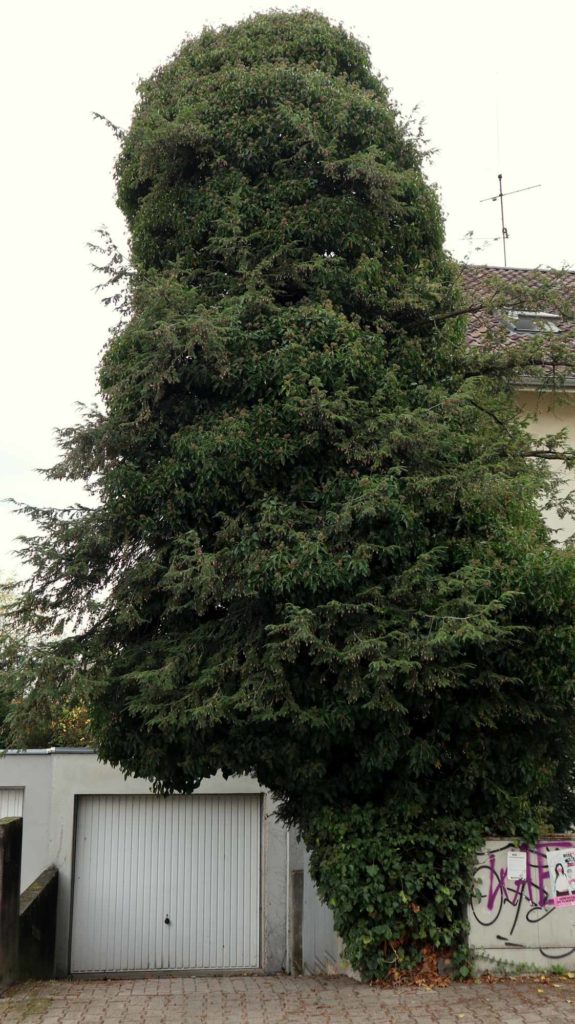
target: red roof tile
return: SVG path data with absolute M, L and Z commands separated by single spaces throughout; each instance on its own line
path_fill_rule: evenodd
M 461 264 L 460 269 L 463 292 L 470 311 L 468 319 L 467 337 L 471 345 L 487 343 L 490 336 L 501 331 L 506 312 L 511 309 L 553 313 L 560 315 L 557 325 L 561 332 L 573 332 L 575 327 L 573 310 L 575 306 L 575 272 L 541 269 L 492 267 L 484 265 Z M 509 331 L 509 340 L 520 340 L 520 335 L 513 336 Z

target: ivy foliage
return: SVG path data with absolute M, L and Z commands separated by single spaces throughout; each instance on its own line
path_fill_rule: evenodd
M 190 792 L 211 772 L 252 773 L 277 796 L 284 821 L 297 824 L 311 850 L 314 878 L 333 908 L 353 965 L 370 977 L 383 976 L 391 963 L 413 964 L 423 945 L 464 945 L 462 906 L 470 892 L 474 851 L 485 830 L 529 836 L 556 815 L 572 753 L 575 568 L 572 552 L 557 549 L 539 511 L 557 495 L 545 458 L 530 458 L 531 438 L 512 397 L 511 380 L 540 356 L 540 338 L 528 350 L 491 346 L 487 353 L 467 351 L 456 269 L 444 251 L 438 196 L 423 175 L 424 143 L 400 117 L 361 43 L 317 13 L 270 13 L 190 40 L 145 82 L 116 166 L 118 200 L 131 232 L 131 265 L 110 261 L 111 282 L 124 284 L 120 321 L 103 353 L 98 375 L 102 404 L 60 435 L 62 457 L 51 477 L 85 481 L 94 503 L 62 511 L 25 508 L 40 530 L 23 548 L 33 576 L 19 606 L 20 621 L 87 686 L 91 723 L 102 757 L 168 791 Z M 563 437 L 545 441 L 570 459 Z
M 396 972 L 416 966 L 422 949 L 431 947 L 452 953 L 455 968 L 465 977 L 469 972 L 465 943 L 467 931 L 465 914 L 470 892 L 470 866 L 474 863 L 482 838 L 480 824 L 449 816 L 433 819 L 406 816 L 403 807 L 389 805 L 382 807 L 368 804 L 344 809 L 327 808 L 315 817 L 305 836 L 312 849 L 311 866 L 320 893 L 333 912 L 337 931 L 346 937 L 346 956 L 369 979 L 383 979 L 391 968 Z

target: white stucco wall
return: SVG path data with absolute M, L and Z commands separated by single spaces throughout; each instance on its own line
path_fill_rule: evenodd
M 152 792 L 149 782 L 141 779 L 124 779 L 121 771 L 99 761 L 92 751 L 55 751 L 11 752 L 0 758 L 0 787 L 24 787 L 22 889 L 26 888 L 44 869 L 53 864 L 59 870 L 59 888 L 56 951 L 56 970 L 59 975 L 67 975 L 69 968 L 69 953 L 76 797 L 87 795 L 146 795 Z M 262 962 L 265 970 L 272 972 L 286 967 L 287 897 L 287 833 L 283 825 L 276 820 L 272 798 L 255 779 L 243 776 L 225 779 L 219 774 L 202 782 L 196 793 L 209 795 L 263 794 L 262 881 Z
M 530 427 L 532 433 L 536 436 L 555 434 L 564 428 L 566 429 L 569 443 L 575 447 L 575 390 L 567 390 L 559 395 L 531 390 L 519 390 L 517 396 L 520 406 L 531 416 L 537 417 Z M 554 513 L 546 513 L 546 519 L 557 540 L 562 543 L 575 533 L 575 521 L 568 517 L 561 519 Z M 568 473 L 560 462 L 550 462 L 551 467 L 565 478 L 564 494 L 575 488 L 575 472 Z

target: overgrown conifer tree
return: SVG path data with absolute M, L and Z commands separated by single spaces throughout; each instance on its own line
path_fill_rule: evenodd
M 370 978 L 416 963 L 425 947 L 465 949 L 462 907 L 469 896 L 475 851 L 485 831 L 531 836 L 555 814 L 573 727 L 574 561 L 550 539 L 539 510 L 554 489 L 543 460 L 529 458 L 531 442 L 508 385 L 524 356 L 491 350 L 488 356 L 467 352 L 456 270 L 446 254 L 438 198 L 424 177 L 422 142 L 401 119 L 361 43 L 316 13 L 269 14 L 191 39 L 140 87 L 140 99 L 116 166 L 118 200 L 131 233 L 131 265 L 125 272 L 124 314 L 104 352 L 98 374 L 102 408 L 61 434 L 62 460 L 50 476 L 87 482 L 96 504 L 60 512 L 29 509 L 42 531 L 25 549 L 34 574 L 19 611 L 45 643 L 83 672 L 94 732 L 102 757 L 156 783 L 159 790 L 191 792 L 211 772 L 252 773 L 278 797 L 284 821 L 296 824 L 312 851 L 312 869 L 322 895 L 329 901 L 353 965 Z

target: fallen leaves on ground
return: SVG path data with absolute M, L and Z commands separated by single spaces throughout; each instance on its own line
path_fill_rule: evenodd
M 431 947 L 423 947 L 422 952 L 422 961 L 414 968 L 408 971 L 395 967 L 390 968 L 387 977 L 372 983 L 377 987 L 417 986 L 430 989 L 449 986 L 452 979 L 439 969 L 440 962 L 446 962 L 446 956 Z
M 395 967 L 391 967 L 386 978 L 372 982 L 374 987 L 393 988 L 404 986 L 414 986 L 429 989 L 449 987 L 453 980 L 449 974 L 451 961 L 448 954 L 436 951 L 431 947 L 423 947 L 422 952 L 422 961 L 418 966 L 408 971 Z M 461 984 L 497 984 L 529 981 L 556 988 L 562 987 L 562 983 L 575 981 L 575 972 L 568 971 L 564 973 L 542 974 L 527 971 L 515 974 L 495 973 L 485 971 L 481 974 L 457 982 Z M 536 992 L 543 993 L 545 989 L 539 987 Z

